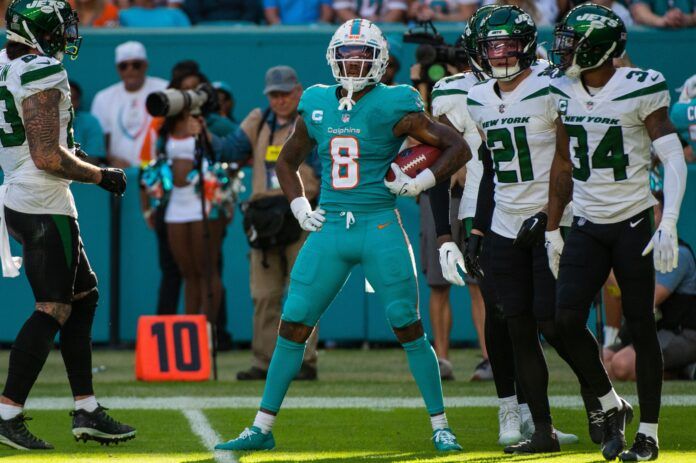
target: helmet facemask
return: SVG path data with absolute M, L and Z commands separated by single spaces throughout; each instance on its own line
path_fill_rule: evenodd
M 479 40 L 482 58 L 482 64 L 485 71 L 494 79 L 505 81 L 511 80 L 525 70 L 532 63 L 529 59 L 530 49 L 534 46 L 534 42 L 526 42 L 519 37 L 503 37 L 492 37 L 484 38 Z
M 553 60 L 558 67 L 563 71 L 565 75 L 573 79 L 578 78 L 583 71 L 594 69 L 599 67 L 616 55 L 617 42 L 593 44 L 589 42 L 589 37 L 593 29 L 591 26 L 584 35 L 578 39 L 577 34 L 569 30 L 565 30 L 561 27 L 557 27 L 554 33 L 554 47 L 551 52 L 553 56 Z

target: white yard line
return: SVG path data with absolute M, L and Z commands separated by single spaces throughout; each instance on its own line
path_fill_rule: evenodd
M 205 448 L 213 452 L 216 463 L 238 463 L 231 452 L 214 451 L 214 446 L 223 440 L 212 427 L 203 412 L 198 409 L 185 409 L 181 411 L 188 421 L 191 429 L 194 434 L 198 436 Z
M 232 409 L 249 408 L 254 409 L 259 406 L 260 398 L 248 396 L 204 397 L 178 396 L 168 397 L 105 397 L 98 398 L 103 405 L 116 409 L 141 410 L 193 410 L 234 408 Z M 313 409 L 363 409 L 423 408 L 424 404 L 421 398 L 357 397 L 288 397 L 283 404 L 284 409 L 296 408 Z M 73 402 L 70 398 L 62 397 L 57 398 L 41 397 L 29 399 L 26 406 L 27 410 L 70 410 L 73 406 Z M 471 396 L 467 397 L 445 397 L 445 404 L 449 407 L 497 407 L 498 403 L 497 398 L 490 396 Z M 583 406 L 580 396 L 550 396 L 551 405 L 556 408 L 579 409 Z M 666 395 L 662 397 L 662 406 L 696 406 L 696 395 Z M 637 404 L 637 397 L 633 395 L 623 397 L 633 404 Z

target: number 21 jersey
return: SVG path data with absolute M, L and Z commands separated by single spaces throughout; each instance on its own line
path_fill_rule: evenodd
M 651 194 L 649 184 L 650 150 L 651 140 L 644 122 L 647 116 L 660 108 L 669 106 L 670 100 L 667 84 L 662 74 L 656 71 L 631 68 L 618 68 L 607 84 L 593 95 L 589 94 L 580 80 L 561 76 L 550 80 L 550 92 L 569 138 L 570 156 L 573 163 L 573 174 L 574 185 L 573 196 L 574 214 L 600 224 L 621 222 L 652 206 L 656 202 Z

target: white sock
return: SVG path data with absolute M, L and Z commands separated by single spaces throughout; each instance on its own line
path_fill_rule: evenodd
M 90 396 L 83 399 L 75 400 L 75 410 L 81 409 L 91 413 L 97 409 L 99 405 L 97 401 L 95 396 Z
M 514 395 L 513 396 L 501 398 L 498 399 L 500 408 L 509 408 L 513 409 L 518 407 L 517 397 L 518 396 Z
M 620 409 L 622 405 L 619 395 L 618 397 L 615 391 L 613 387 L 608 394 L 605 395 L 598 398 L 601 404 L 603 412 L 606 412 L 614 408 Z
M 9 404 L 0 403 L 0 418 L 3 420 L 10 420 L 18 415 L 23 412 L 23 407 Z
M 254 421 L 253 426 L 257 427 L 261 430 L 263 434 L 268 434 L 271 430 L 275 422 L 276 416 L 259 410 L 256 415 Z
M 443 411 L 443 413 L 436 415 L 430 417 L 432 427 L 433 431 L 440 429 L 444 429 L 449 427 L 447 417 L 446 419 L 446 415 Z
M 533 421 L 532 418 L 531 412 L 527 403 L 524 403 L 519 405 L 520 417 L 520 422 L 522 423 L 528 421 Z
M 604 326 L 603 333 L 604 331 L 604 339 L 603 348 L 607 348 L 613 345 L 616 341 L 618 336 L 619 330 L 618 328 L 611 326 Z
M 658 423 L 648 423 L 640 422 L 639 427 L 637 432 L 653 438 L 657 445 L 658 441 L 658 437 L 657 435 L 658 429 Z

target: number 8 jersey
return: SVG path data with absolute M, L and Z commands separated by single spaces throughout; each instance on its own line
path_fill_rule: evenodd
M 413 87 L 405 85 L 391 86 L 376 84 L 373 89 L 359 99 L 350 111 L 338 109 L 340 86 L 315 85 L 305 90 L 301 98 L 298 109 L 307 127 L 309 135 L 315 140 L 322 166 L 320 202 L 323 209 L 332 212 L 350 211 L 355 212 L 369 212 L 395 208 L 395 197 L 384 184 L 384 178 L 405 137 L 396 137 L 393 133 L 394 126 L 408 113 L 423 111 L 423 103 L 418 93 Z
M 629 68 L 617 68 L 615 73 L 606 85 L 592 96 L 585 88 L 580 79 L 573 79 L 563 76 L 551 79 L 549 87 L 569 138 L 570 154 L 573 164 L 574 189 L 573 194 L 574 214 L 599 224 L 616 223 L 629 218 L 652 206 L 656 202 L 650 192 L 648 171 L 651 163 L 650 151 L 651 141 L 644 123 L 646 117 L 661 107 L 668 107 L 670 102 L 667 84 L 661 73 L 654 71 Z
M 52 57 L 33 55 L 25 55 L 0 66 L 0 147 L 0 165 L 4 173 L 4 184 L 7 188 L 3 204 L 15 211 L 31 214 L 56 214 L 77 217 L 77 212 L 69 186 L 71 182 L 53 175 L 36 167 L 31 157 L 23 119 L 22 104 L 25 99 L 37 93 L 51 89 L 57 89 L 61 95 L 58 114 L 60 122 L 59 141 L 60 145 L 69 149 L 74 149 L 72 122 L 74 117 L 67 74 L 62 64 Z

